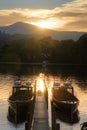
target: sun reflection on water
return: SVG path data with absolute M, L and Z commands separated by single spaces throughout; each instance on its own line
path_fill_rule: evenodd
M 45 88 L 44 83 L 44 77 L 43 76 L 45 75 L 41 74 L 40 74 L 39 78 L 38 76 L 36 87 L 37 86 L 36 90 L 39 91 L 44 92 L 44 88 L 45 90 L 44 86 Z

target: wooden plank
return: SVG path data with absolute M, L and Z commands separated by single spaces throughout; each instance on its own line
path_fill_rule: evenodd
M 46 104 L 44 93 L 38 94 L 37 92 L 36 94 L 36 100 L 34 114 L 33 118 L 34 122 L 33 123 L 32 130 L 49 130 L 48 119 L 47 105 Z

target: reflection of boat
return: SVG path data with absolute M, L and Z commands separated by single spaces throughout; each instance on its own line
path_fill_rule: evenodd
M 65 112 L 66 113 L 74 113 L 77 109 L 79 102 L 79 101 L 74 95 L 74 90 L 70 83 L 67 82 L 63 84 L 65 85 L 62 86 L 58 83 L 54 83 L 54 85 L 52 89 L 52 100 L 55 104 L 56 107 L 60 110 Z
M 19 82 L 16 82 L 14 87 L 13 88 L 12 94 L 9 98 L 8 100 L 9 104 L 8 114 L 8 118 L 11 122 L 12 121 L 16 123 L 21 122 L 25 120 L 26 120 L 27 114 L 29 110 L 31 101 L 33 100 L 33 87 L 29 86 L 27 81 L 26 84 L 27 85 L 20 85 L 22 84 L 18 81 Z

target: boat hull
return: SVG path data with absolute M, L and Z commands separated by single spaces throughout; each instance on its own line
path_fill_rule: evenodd
M 57 101 L 54 99 L 53 101 L 55 105 L 56 109 L 57 108 L 61 111 L 65 113 L 71 113 L 69 114 L 76 112 L 78 108 L 78 104 L 80 103 L 76 102 L 72 102 L 64 101 L 65 102 L 61 101 Z
M 23 101 L 19 102 L 21 101 L 12 102 L 14 101 L 9 101 L 9 105 L 8 114 L 8 118 L 11 122 L 18 123 L 25 121 L 27 119 L 27 115 L 31 108 L 33 99 L 25 102 L 24 101 L 22 102 Z
M 8 100 L 10 108 L 15 112 L 20 112 L 22 108 L 23 109 L 24 109 L 28 110 L 29 107 L 31 102 L 32 102 L 33 98 L 31 99 L 26 101 L 22 100 L 24 101 L 13 101 L 9 100 L 9 102 Z M 26 109 L 26 108 L 27 108 L 28 109 Z
M 71 124 L 78 123 L 80 119 L 79 115 L 79 111 L 77 110 L 73 113 L 72 114 L 68 113 L 61 112 L 61 111 L 55 108 L 56 116 L 57 118 L 63 122 L 66 122 Z
M 71 113 L 69 114 L 76 112 L 77 108 L 78 110 L 79 100 L 75 97 L 77 96 L 73 96 L 75 95 L 69 91 L 64 87 L 59 87 L 61 88 L 53 88 L 52 91 L 52 100 L 56 107 L 61 111 L 65 112 L 66 113 Z

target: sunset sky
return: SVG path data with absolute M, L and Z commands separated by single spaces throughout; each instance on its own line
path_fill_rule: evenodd
M 60 31 L 60 30 L 73 31 L 82 31 L 87 32 L 87 0 L 0 0 L 0 26 L 3 26 L 12 24 L 19 21 L 24 22 L 30 23 L 31 24 L 38 25 L 39 27 L 52 29 Z

